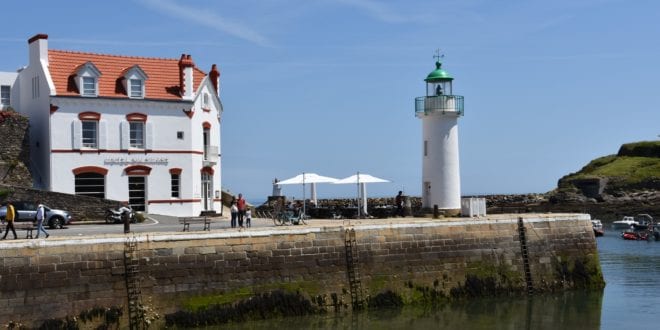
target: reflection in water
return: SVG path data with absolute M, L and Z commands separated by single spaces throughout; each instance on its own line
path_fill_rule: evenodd
M 508 297 L 468 300 L 426 309 L 409 307 L 399 310 L 366 311 L 355 315 L 329 315 L 259 321 L 218 326 L 225 329 L 328 329 L 498 329 L 658 329 L 660 320 L 660 242 L 650 241 L 627 241 L 620 238 L 619 232 L 605 231 L 605 236 L 597 238 L 599 254 L 606 287 L 602 292 L 569 292 L 550 295 L 527 297 Z
M 317 316 L 248 322 L 240 324 L 222 325 L 223 329 L 331 329 L 477 329 L 556 329 L 559 323 L 566 329 L 600 329 L 602 292 L 570 292 L 553 295 L 526 297 L 477 299 L 424 309 L 412 307 L 394 310 L 365 311 L 354 315 L 343 314 L 339 316 L 332 314 Z

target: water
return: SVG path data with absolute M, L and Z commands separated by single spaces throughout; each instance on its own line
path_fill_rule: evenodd
M 605 235 L 596 239 L 603 273 L 607 286 L 602 292 L 572 292 L 530 297 L 509 297 L 480 299 L 425 309 L 407 307 L 401 310 L 387 310 L 362 312 L 356 315 L 330 315 L 260 321 L 237 324 L 221 325 L 224 329 L 360 329 L 564 329 L 660 329 L 660 242 L 650 241 L 626 241 L 619 237 L 619 232 L 606 230 Z

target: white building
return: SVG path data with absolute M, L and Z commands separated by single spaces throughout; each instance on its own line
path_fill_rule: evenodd
M 110 55 L 48 49 L 48 35 L 39 34 L 29 39 L 29 65 L 18 72 L 12 104 L 15 109 L 30 118 L 31 164 L 35 185 L 42 189 L 73 194 L 88 195 L 129 202 L 134 209 L 156 214 L 183 216 L 221 209 L 220 119 L 222 106 L 219 96 L 219 73 L 214 64 L 208 74 L 197 68 L 189 55 L 183 54 L 180 59 L 168 59 Z
M 463 115 L 463 96 L 453 95 L 452 84 L 453 78 L 441 68 L 439 57 L 436 63 L 436 69 L 429 74 L 426 79 L 426 96 L 416 98 L 415 112 L 417 117 L 422 119 L 423 152 L 422 187 L 422 206 L 426 208 L 432 208 L 437 205 L 438 209 L 443 210 L 447 213 L 456 214 L 460 212 L 461 202 L 458 133 L 458 118 Z

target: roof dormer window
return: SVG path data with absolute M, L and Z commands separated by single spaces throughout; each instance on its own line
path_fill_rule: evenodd
M 98 96 L 98 92 L 99 88 L 98 83 L 101 73 L 98 69 L 92 62 L 87 62 L 80 66 L 76 71 L 76 77 L 75 81 L 81 96 L 90 97 L 94 97 Z
M 139 79 L 130 79 L 130 97 L 133 98 L 143 98 L 144 92 L 143 94 L 143 90 L 144 84 L 143 86 L 143 81 Z
M 124 79 L 124 86 L 127 92 L 127 96 L 130 98 L 145 98 L 145 82 L 148 78 L 147 74 L 137 65 L 135 65 L 125 70 L 123 75 Z
M 96 96 L 97 94 L 96 82 L 96 78 L 92 77 L 83 77 L 82 79 L 83 83 L 82 94 L 84 96 Z

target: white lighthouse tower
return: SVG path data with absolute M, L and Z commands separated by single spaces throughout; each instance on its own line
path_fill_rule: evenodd
M 436 55 L 436 69 L 426 76 L 426 96 L 415 98 L 415 115 L 422 120 L 423 153 L 422 180 L 422 207 L 429 208 L 436 206 L 447 214 L 459 214 L 461 207 L 460 173 L 459 162 L 458 127 L 458 118 L 463 116 L 463 109 L 464 101 L 463 96 L 453 95 L 452 83 L 453 79 L 448 73 L 441 68 L 440 56 Z

